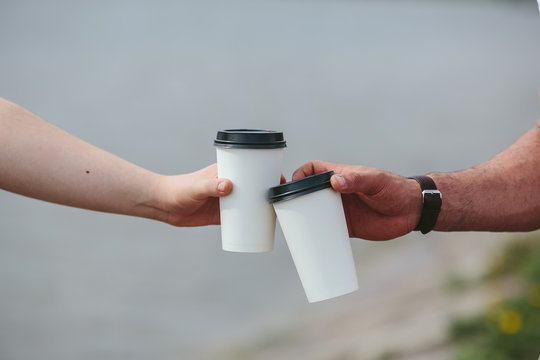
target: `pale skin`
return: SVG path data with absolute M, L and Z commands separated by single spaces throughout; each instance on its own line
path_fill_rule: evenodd
M 0 188 L 11 192 L 54 203 L 98 211 L 135 216 L 158 220 L 176 226 L 195 226 L 219 224 L 219 197 L 229 194 L 232 190 L 232 184 L 228 179 L 217 179 L 217 169 L 215 164 L 193 173 L 173 176 L 161 175 L 142 168 L 87 143 L 54 126 L 19 106 L 0 98 Z
M 442 207 L 434 230 L 443 231 L 531 231 L 540 228 L 540 120 L 534 127 L 523 135 L 513 144 L 490 160 L 468 169 L 455 172 L 428 174 L 435 182 L 442 195 Z M 391 172 L 367 167 L 336 164 L 320 161 L 312 161 L 299 168 L 293 175 L 293 180 L 333 169 L 335 174 L 331 179 L 331 184 L 334 190 L 341 192 L 350 236 L 371 240 L 387 240 L 402 236 L 412 231 L 418 223 L 421 213 L 421 189 L 416 181 Z

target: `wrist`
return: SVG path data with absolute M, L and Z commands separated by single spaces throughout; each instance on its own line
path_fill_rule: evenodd
M 145 191 L 142 191 L 141 197 L 135 206 L 134 214 L 133 215 L 160 221 L 164 222 L 168 222 L 170 206 L 167 206 L 168 202 L 166 194 L 167 194 L 168 183 L 170 183 L 169 176 L 151 173 L 146 182 Z
M 409 214 L 407 224 L 408 222 L 408 233 L 414 230 L 418 224 L 420 220 L 422 211 L 422 192 L 421 188 L 419 184 L 416 180 L 412 179 L 407 179 L 407 187 L 409 196 L 408 205 L 409 203 L 408 214 Z
M 436 184 L 438 189 L 443 193 L 445 197 L 442 203 L 438 217 L 435 225 L 434 230 L 439 231 L 450 231 L 451 227 L 448 223 L 450 218 L 449 215 L 450 204 L 453 199 L 453 190 L 449 184 L 452 183 L 458 183 L 459 181 L 453 177 L 451 173 L 443 173 L 440 172 L 436 173 L 431 173 L 426 175 L 433 179 Z M 458 212 L 464 214 L 464 209 L 462 209 Z

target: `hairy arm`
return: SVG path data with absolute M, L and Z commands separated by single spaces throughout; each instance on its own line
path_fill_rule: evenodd
M 83 141 L 56 127 L 24 109 L 6 100 L 0 98 L 0 188 L 12 192 L 50 202 L 92 210 L 150 218 L 170 223 L 174 225 L 203 225 L 219 222 L 217 198 L 211 198 L 231 192 L 232 186 L 229 181 L 217 181 L 215 165 L 192 174 L 173 176 L 160 175 L 137 166 Z
M 434 173 L 430 175 L 443 195 L 442 208 L 435 229 L 441 231 L 528 231 L 540 228 L 540 120 L 535 127 L 523 135 L 513 144 L 490 160 L 472 168 L 457 172 L 447 173 Z
M 512 145 L 492 159 L 475 167 L 457 172 L 429 174 L 435 182 L 443 197 L 441 210 L 434 230 L 442 231 L 525 231 L 540 229 L 540 120 L 536 127 L 527 132 Z M 293 180 L 325 171 L 334 170 L 335 174 L 331 179 L 332 187 L 342 194 L 343 202 L 350 236 L 373 240 L 388 240 L 407 234 L 415 228 L 420 218 L 422 207 L 420 186 L 416 181 L 387 171 L 367 167 L 336 164 L 319 161 L 313 161 L 303 165 L 293 174 Z

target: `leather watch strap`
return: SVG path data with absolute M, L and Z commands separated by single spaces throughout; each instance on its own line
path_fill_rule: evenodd
M 420 185 L 422 192 L 422 211 L 419 223 L 414 230 L 423 232 L 421 234 L 426 234 L 434 229 L 442 204 L 442 195 L 436 186 L 435 182 L 429 176 L 414 176 L 409 178 L 416 180 Z

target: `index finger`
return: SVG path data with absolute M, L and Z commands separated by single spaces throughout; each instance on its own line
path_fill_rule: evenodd
M 296 180 L 327 171 L 331 170 L 335 170 L 340 167 L 340 165 L 322 161 L 311 161 L 303 165 L 299 168 L 293 173 L 292 180 Z

